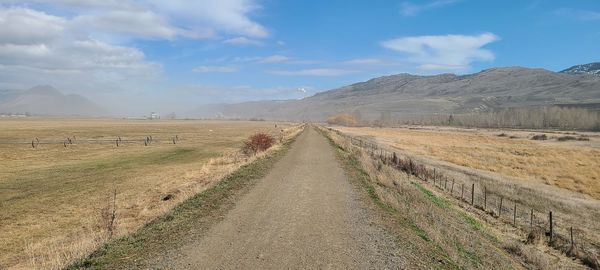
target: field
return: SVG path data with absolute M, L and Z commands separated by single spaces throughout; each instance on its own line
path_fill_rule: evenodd
M 514 177 L 534 184 L 549 185 L 589 195 L 596 199 L 600 199 L 600 144 L 600 134 L 586 137 L 590 141 L 579 141 L 559 142 L 552 138 L 568 136 L 564 134 L 547 133 L 548 140 L 530 140 L 532 136 L 545 133 L 540 132 L 440 129 L 390 129 L 368 128 L 341 128 L 342 131 L 357 135 L 375 137 L 379 141 L 398 149 L 407 151 L 414 154 L 441 160 L 457 165 L 495 173 L 503 176 Z
M 497 225 L 499 220 L 511 225 L 509 229 L 499 226 L 505 233 L 514 234 L 513 223 L 522 230 L 521 240 L 525 239 L 530 229 L 530 223 L 548 229 L 548 211 L 553 211 L 555 232 L 564 236 L 567 245 L 555 248 L 562 250 L 569 250 L 569 231 L 571 227 L 579 249 L 585 251 L 597 260 L 600 252 L 600 177 L 600 135 L 596 133 L 580 133 L 549 131 L 466 129 L 431 127 L 368 128 L 335 127 L 337 130 L 368 142 L 373 142 L 385 148 L 386 152 L 395 152 L 429 168 L 435 168 L 438 174 L 451 181 L 433 183 L 436 187 L 453 197 L 470 202 L 471 184 L 475 185 L 474 205 L 482 209 L 486 219 Z M 500 205 L 504 214 L 502 218 L 497 218 Z M 545 140 L 532 140 L 535 135 L 539 138 L 545 135 Z M 451 186 L 456 181 L 456 186 L 451 192 Z M 487 190 L 487 199 L 482 193 Z M 534 212 L 534 218 L 530 216 L 530 211 Z M 504 205 L 499 201 L 504 198 Z
M 0 268 L 56 268 L 73 259 L 88 253 L 108 238 L 109 230 L 114 230 L 114 236 L 124 235 L 139 228 L 147 222 L 172 208 L 175 204 L 208 187 L 249 160 L 238 152 L 243 140 L 259 131 L 270 133 L 278 138 L 293 131 L 293 124 L 264 122 L 188 121 L 181 120 L 165 121 L 86 119 L 6 119 L 0 121 L 0 227 Z M 110 226 L 113 209 L 116 217 Z

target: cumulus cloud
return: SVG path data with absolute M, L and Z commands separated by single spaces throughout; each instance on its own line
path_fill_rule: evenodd
M 229 39 L 228 43 L 242 45 L 262 45 L 261 39 L 268 36 L 268 30 L 250 18 L 250 14 L 261 9 L 253 0 L 199 0 L 195 1 L 173 0 L 169 1 L 147 0 L 27 0 L 0 0 L 0 87 L 5 86 L 24 88 L 36 84 L 51 84 L 69 89 L 94 89 L 94 93 L 113 91 L 116 83 L 122 88 L 139 88 L 146 83 L 151 84 L 161 78 L 162 68 L 160 64 L 148 60 L 143 52 L 134 46 L 132 40 L 141 39 L 175 40 L 180 38 L 193 39 L 216 38 Z M 221 67 L 210 72 L 233 72 L 233 68 Z M 198 72 L 209 72 L 210 68 L 199 67 Z
M 197 0 L 193 1 L 179 0 L 162 1 L 156 0 L 123 0 L 119 1 L 113 0 L 100 1 L 92 0 L 31 0 L 27 1 L 5 0 L 0 0 L 0 4 L 25 5 L 29 3 L 40 3 L 59 7 L 74 13 L 77 22 L 94 30 L 100 30 L 106 33 L 123 33 L 144 38 L 173 38 L 177 36 L 192 38 L 203 38 L 212 37 L 218 33 L 222 33 L 257 38 L 265 38 L 269 34 L 266 28 L 249 17 L 252 12 L 261 8 L 254 0 Z
M 495 59 L 493 52 L 482 47 L 500 39 L 492 33 L 486 33 L 472 36 L 466 35 L 419 36 L 398 38 L 382 42 L 382 47 L 402 53 L 408 57 L 408 60 L 418 65 L 420 69 L 429 70 L 445 70 L 466 71 L 470 69 L 472 62 L 479 61 L 491 61 Z
M 273 70 L 267 71 L 269 74 L 287 76 L 313 76 L 328 77 L 341 76 L 356 73 L 356 71 L 343 69 L 327 68 L 317 68 L 315 69 L 291 70 Z
M 144 53 L 135 48 L 111 44 L 94 39 L 87 36 L 76 37 L 71 30 L 70 26 L 71 22 L 64 18 L 26 8 L 7 8 L 0 11 L 0 64 L 3 73 L 0 77 L 3 85 L 21 85 L 26 88 L 32 84 L 42 84 L 55 83 L 60 86 L 68 83 L 75 85 L 108 80 L 117 83 L 121 81 L 134 81 L 138 79 L 145 79 L 160 74 L 160 65 L 146 60 Z
M 404 2 L 402 3 L 400 13 L 404 16 L 415 16 L 424 11 L 432 9 L 440 8 L 459 2 L 459 0 L 438 0 L 436 1 L 435 1 L 423 4 L 416 4 L 409 2 Z
M 230 73 L 237 72 L 238 68 L 237 67 L 225 66 L 200 66 L 193 69 L 194 72 L 203 73 Z
M 65 31 L 66 23 L 65 19 L 29 9 L 23 8 L 8 8 L 10 9 L 0 10 L 0 44 L 10 44 L 25 45 L 46 43 L 58 38 Z

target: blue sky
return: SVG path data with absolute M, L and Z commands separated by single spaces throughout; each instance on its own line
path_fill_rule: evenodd
M 224 0 L 172 1 L 132 0 L 42 0 L 26 1 L 0 0 L 0 88 L 26 88 L 38 84 L 49 84 L 69 93 L 83 94 L 120 113 L 137 113 L 149 110 L 176 111 L 190 110 L 202 104 L 254 100 L 300 98 L 311 94 L 379 76 L 399 73 L 428 74 L 451 73 L 464 74 L 501 66 L 520 66 L 542 68 L 557 71 L 576 64 L 600 61 L 600 0 L 563 1 L 515 0 L 493 1 L 457 0 L 403 1 Z

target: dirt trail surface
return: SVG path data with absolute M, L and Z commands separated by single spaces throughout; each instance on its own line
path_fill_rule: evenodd
M 403 268 L 403 261 L 394 237 L 379 226 L 375 216 L 360 193 L 346 178 L 345 173 L 336 160 L 333 148 L 323 136 L 310 127 L 299 137 L 290 150 L 260 182 L 241 198 L 233 209 L 227 213 L 223 220 L 210 229 L 204 237 L 181 248 L 177 255 L 160 259 L 154 265 L 160 268 L 179 269 L 317 269 L 364 269 L 368 268 L 387 269 Z

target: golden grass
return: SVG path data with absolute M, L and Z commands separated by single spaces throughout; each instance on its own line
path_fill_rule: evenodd
M 478 213 L 476 209 L 469 206 L 464 207 L 463 202 L 447 197 L 436 188 L 428 183 L 412 177 L 373 158 L 365 148 L 359 148 L 334 132 L 326 132 L 335 143 L 348 153 L 347 161 L 354 157 L 370 183 L 378 200 L 386 207 L 394 209 L 399 220 L 398 224 L 410 228 L 399 238 L 407 242 L 406 248 L 412 250 L 417 254 L 424 254 L 441 262 L 440 256 L 446 260 L 441 268 L 454 269 L 586 269 L 586 267 L 544 245 L 534 245 L 521 242 L 521 235 L 511 226 L 507 226 Z M 418 235 L 422 239 L 411 239 L 411 236 L 406 234 Z
M 108 204 L 112 190 L 117 189 L 116 203 L 117 207 L 116 235 L 120 236 L 135 230 L 150 220 L 169 210 L 177 203 L 210 186 L 227 174 L 252 160 L 238 154 L 241 143 L 250 135 L 260 131 L 282 136 L 281 129 L 286 129 L 285 135 L 296 131 L 291 124 L 280 123 L 277 128 L 271 122 L 179 121 L 158 121 L 79 119 L 62 120 L 58 119 L 8 119 L 0 121 L 0 215 L 0 268 L 24 268 L 57 269 L 72 260 L 88 253 L 106 240 L 106 229 L 101 226 L 101 212 Z M 75 137 L 75 144 L 64 147 L 63 142 L 66 137 Z M 37 149 L 31 148 L 31 140 L 37 137 L 41 141 Z M 153 142 L 148 146 L 144 146 L 143 139 L 147 136 L 153 136 Z M 115 141 L 119 135 L 123 144 L 116 148 Z M 175 197 L 166 201 L 161 200 L 169 193 Z M 174 145 L 172 139 L 176 134 L 181 140 Z
M 466 130 L 446 130 L 442 129 L 416 130 L 401 128 L 337 128 L 340 130 L 354 135 L 375 137 L 378 141 L 413 154 L 429 157 L 462 166 L 478 169 L 537 183 L 550 185 L 589 195 L 600 200 L 600 153 L 600 149 L 594 147 L 597 143 L 593 137 L 591 142 L 577 142 L 535 141 L 529 140 L 526 132 L 515 132 L 520 138 L 499 137 L 495 135 L 501 131 L 494 132 Z

